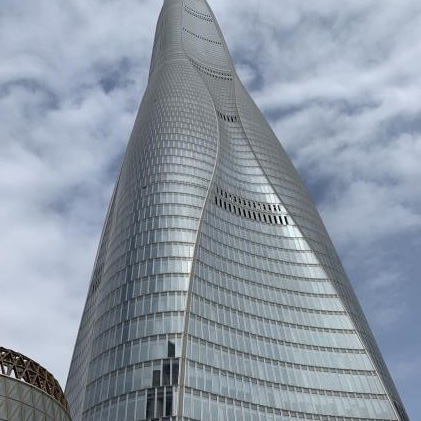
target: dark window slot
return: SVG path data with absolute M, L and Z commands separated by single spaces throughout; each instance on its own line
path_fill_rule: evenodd
M 159 370 L 154 370 L 153 372 L 152 385 L 153 387 L 157 387 L 160 386 L 161 380 L 161 371 Z
M 155 389 L 151 390 L 148 390 L 147 397 L 146 417 L 147 418 L 154 418 L 155 414 Z
M 173 361 L 172 370 L 172 383 L 173 385 L 177 385 L 178 384 L 179 368 L 179 362 L 177 361 Z
M 216 192 L 223 197 L 227 199 L 227 201 L 219 199 L 215 196 L 215 203 L 224 209 L 236 215 L 243 216 L 246 218 L 270 224 L 274 224 L 289 225 L 289 221 L 288 218 L 281 215 L 276 215 L 275 212 L 282 212 L 282 206 L 279 204 L 273 204 L 258 202 L 256 202 L 239 197 L 224 190 L 222 188 L 216 187 Z M 253 212 L 253 209 L 259 209 L 270 213 Z M 237 212 L 237 207 L 232 203 L 235 203 L 246 207 L 246 209 L 239 207 Z M 222 119 L 224 115 L 218 111 L 218 114 Z
M 170 416 L 172 415 L 173 399 L 172 390 L 171 388 L 167 388 L 166 393 L 166 416 Z
M 170 360 L 165 360 L 163 366 L 163 385 L 170 385 L 171 383 L 171 367 Z
M 161 388 L 157 390 L 157 394 L 156 411 L 156 417 L 160 417 L 164 416 L 164 389 L 162 388 L 161 390 Z
M 174 358 L 175 356 L 175 343 L 174 343 L 170 341 L 168 343 L 168 357 L 170 358 Z

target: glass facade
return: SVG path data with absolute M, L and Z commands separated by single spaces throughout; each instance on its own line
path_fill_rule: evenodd
M 138 114 L 107 215 L 72 361 L 66 391 L 74 421 L 193 420 L 293 420 L 354 421 L 358 420 L 409 421 L 365 318 L 318 213 L 289 158 L 237 76 L 216 19 L 205 0 L 166 0 L 158 21 L 148 86 Z

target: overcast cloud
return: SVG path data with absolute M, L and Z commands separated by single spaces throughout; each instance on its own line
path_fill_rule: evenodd
M 417 0 L 211 0 L 241 77 L 277 133 L 309 187 L 361 301 L 412 420 L 421 419 L 419 392 L 421 388 L 420 265 L 421 235 L 421 2 Z M 1 0 L 0 11 L 0 346 L 11 347 L 37 360 L 53 372 L 64 386 L 99 237 L 117 171 L 147 80 L 155 24 L 162 2 L 155 0 Z

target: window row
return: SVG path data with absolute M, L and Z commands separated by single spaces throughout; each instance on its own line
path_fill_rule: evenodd
M 257 376 L 245 374 L 245 369 L 240 367 L 240 371 L 229 371 L 203 363 L 196 363 L 191 361 L 188 368 L 195 367 L 191 374 L 190 385 L 194 388 L 207 391 L 213 393 L 227 395 L 226 391 L 218 388 L 225 388 L 228 381 L 230 387 L 243 395 L 235 397 L 241 400 L 251 401 L 250 396 L 254 384 L 258 384 L 265 389 L 272 389 L 287 390 L 291 392 L 325 395 L 332 395 L 346 397 L 354 397 L 370 399 L 384 398 L 384 390 L 375 377 L 353 376 L 342 374 L 319 373 L 294 369 L 278 368 L 275 373 L 257 372 Z M 259 365 L 262 370 L 266 369 L 265 365 Z M 228 394 L 233 397 L 232 393 Z
M 130 262 L 132 264 L 146 260 L 158 258 L 167 258 L 171 257 L 188 258 L 192 259 L 194 252 L 194 244 L 178 243 L 174 243 L 167 242 L 163 243 L 158 243 L 148 244 L 144 245 L 138 244 L 136 248 L 132 253 L 133 257 Z
M 201 242 L 207 248 L 212 250 L 220 248 L 226 249 L 227 247 L 234 250 L 238 253 L 246 253 L 271 259 L 280 260 L 294 263 L 310 265 L 316 265 L 320 262 L 312 250 L 297 250 L 289 248 L 291 242 L 282 237 L 278 237 L 276 246 L 258 239 L 255 234 L 250 233 L 238 230 L 235 235 L 232 233 L 226 233 L 223 235 L 217 227 L 209 226 L 204 229 Z
M 211 172 L 205 168 L 184 164 L 164 164 L 160 165 L 148 166 L 142 173 L 144 178 L 146 178 L 161 174 L 175 174 L 192 176 L 204 179 L 208 179 L 211 174 Z
M 206 21 L 209 22 L 213 22 L 213 19 L 211 15 L 208 15 L 197 11 L 193 9 L 186 5 L 184 5 L 184 10 L 191 15 Z
M 272 375 L 285 372 L 282 370 L 291 370 L 303 372 L 308 371 L 312 373 L 324 373 L 339 377 L 342 375 L 357 377 L 363 377 L 378 378 L 376 371 L 346 369 L 329 367 L 318 365 L 307 365 L 288 362 L 281 360 L 275 360 L 263 357 L 257 354 L 252 354 L 223 346 L 217 345 L 212 342 L 210 337 L 207 341 L 188 335 L 187 355 L 190 360 L 200 362 L 217 367 L 227 371 L 238 372 L 242 370 L 250 377 L 254 377 L 259 378 L 259 372 L 268 370 Z M 284 378 L 289 378 L 286 374 Z
M 330 295 L 304 294 L 298 291 L 278 289 L 263 285 L 250 284 L 226 277 L 222 280 L 213 278 L 206 280 L 199 277 L 195 274 L 193 286 L 195 292 L 199 295 L 232 308 L 239 308 L 242 302 L 247 302 L 253 310 L 253 313 L 258 310 L 263 302 L 266 306 L 276 306 L 280 304 L 284 304 L 293 307 L 314 308 L 318 308 L 325 311 L 342 311 L 343 307 L 340 302 L 337 295 Z M 264 313 L 264 317 L 271 318 Z
M 310 248 L 308 242 L 298 230 L 293 226 L 288 226 L 289 229 L 278 232 L 275 231 L 268 225 L 257 226 L 253 224 L 249 224 L 246 226 L 236 224 L 232 218 L 225 220 L 218 211 L 218 216 L 210 208 L 205 215 L 205 222 L 209 225 L 209 230 L 214 234 L 211 236 L 223 244 L 224 240 L 223 232 L 236 238 L 233 240 L 249 240 L 257 245 L 265 246 L 293 251 L 315 251 L 314 247 Z M 321 253 L 325 248 L 319 243 L 314 244 L 320 244 L 318 251 Z
M 221 188 L 216 186 L 217 195 L 226 199 L 236 204 L 253 209 L 257 210 L 261 210 L 271 212 L 278 212 L 285 213 L 286 211 L 284 207 L 280 204 L 267 203 L 259 202 L 232 194 Z
M 303 279 L 303 278 L 317 280 L 326 279 L 326 274 L 324 270 L 321 266 L 313 265 L 299 265 L 294 263 L 278 261 L 274 259 L 269 259 L 255 256 L 251 254 L 237 252 L 232 249 L 223 255 L 211 250 L 205 249 L 202 245 L 198 250 L 197 259 L 205 264 L 216 267 L 214 268 L 246 279 L 264 279 L 271 274 L 279 277 L 283 277 Z
M 191 313 L 189 321 L 189 334 L 206 341 L 212 340 L 215 344 L 271 359 L 278 360 L 303 365 L 319 366 L 344 369 L 357 370 L 373 370 L 372 364 L 364 350 L 351 350 L 340 348 L 332 348 L 320 346 L 312 346 L 303 344 L 291 343 L 286 341 L 269 338 L 247 332 L 241 331 L 212 322 Z
M 154 407 L 152 412 L 152 391 L 150 394 L 145 390 L 124 395 L 111 399 L 91 408 L 83 413 L 83 421 L 145 421 L 148 419 L 156 418 L 155 415 L 160 413 L 162 418 L 176 403 L 176 396 L 173 395 L 172 401 L 169 399 L 174 390 L 170 387 L 167 387 L 162 394 L 155 394 Z M 177 419 L 169 416 L 161 419 L 164 421 L 175 421 Z M 154 416 L 151 415 L 153 411 Z
M 311 249 L 306 241 L 303 237 L 286 237 L 280 233 L 274 236 L 274 230 L 270 233 L 258 231 L 255 229 L 249 229 L 256 226 L 245 227 L 241 227 L 231 222 L 225 220 L 219 216 L 219 220 L 210 210 L 205 215 L 203 232 L 207 241 L 210 241 L 238 249 L 244 252 L 255 252 L 255 254 L 275 258 L 279 258 L 279 255 L 284 256 L 284 260 L 290 260 L 302 263 L 315 264 L 320 260 L 320 256 L 323 256 L 323 251 L 316 248 Z M 265 225 L 260 228 L 266 228 Z
M 226 396 L 235 399 L 258 403 L 267 406 L 281 408 L 288 408 L 294 410 L 298 410 L 293 404 L 299 402 L 303 399 L 303 395 L 311 395 L 319 404 L 328 396 L 333 396 L 344 400 L 352 399 L 377 400 L 388 400 L 383 390 L 382 393 L 373 393 L 349 392 L 334 390 L 330 388 L 326 390 L 318 389 L 312 389 L 308 387 L 299 387 L 287 384 L 278 384 L 270 381 L 266 381 L 224 371 L 204 365 L 189 361 L 187 365 L 186 380 L 186 386 L 194 389 L 203 390 L 213 394 Z M 274 396 L 279 396 L 279 400 L 276 402 Z M 302 412 L 311 412 L 307 409 Z
M 255 221 L 269 224 L 280 225 L 289 225 L 290 221 L 286 215 L 272 215 L 248 210 L 239 206 L 233 205 L 229 202 L 215 196 L 215 204 L 221 208 L 226 210 L 235 215 L 241 216 Z
M 253 250 L 253 244 L 247 245 L 247 240 L 239 240 L 238 249 L 236 244 L 232 245 L 234 240 L 230 238 L 231 234 L 227 232 L 225 240 L 220 244 L 217 239 L 212 238 L 215 233 L 203 222 L 201 229 L 200 245 L 198 259 L 205 264 L 210 260 L 215 261 L 211 265 L 217 270 L 227 271 L 233 276 L 237 276 L 250 281 L 254 278 L 260 282 L 264 283 L 266 279 L 272 279 L 276 276 L 280 281 L 291 280 L 289 289 L 295 285 L 301 278 L 315 283 L 327 280 L 327 276 L 324 268 L 312 253 L 285 251 L 281 249 L 270 249 L 260 245 L 256 250 Z M 254 274 L 253 278 L 245 277 L 245 273 Z M 275 285 L 279 287 L 279 282 Z
M 185 228 L 176 228 L 172 227 L 164 228 L 151 228 L 152 224 L 150 219 L 148 223 L 143 224 L 137 223 L 133 229 L 137 236 L 136 240 L 138 244 L 159 243 L 182 243 L 193 244 L 196 242 L 196 238 L 198 225 L 197 220 L 186 218 L 185 224 Z M 187 225 L 190 228 L 186 228 Z
M 171 143 L 167 142 L 157 145 L 152 148 L 145 148 L 142 156 L 142 160 L 146 167 L 150 160 L 157 156 L 166 156 L 171 155 L 189 157 L 197 157 L 198 160 L 203 162 L 212 163 L 216 156 L 216 150 L 205 145 L 205 141 L 210 142 L 208 140 L 203 139 L 203 145 L 200 143 L 192 143 L 184 141 L 172 142 Z M 193 128 L 186 123 L 183 126 L 186 135 L 191 132 L 192 133 Z M 161 130 L 165 128 L 162 126 Z M 199 134 L 193 133 L 197 136 Z
M 168 228 L 184 230 L 197 230 L 199 224 L 199 220 L 195 218 L 191 218 L 178 215 L 176 216 L 155 216 L 151 218 L 145 219 L 133 225 L 133 229 L 135 233 L 137 233 L 157 229 L 163 229 Z
M 206 287 L 202 289 L 202 294 L 197 293 L 197 295 L 207 300 L 207 304 L 216 309 L 220 306 L 230 309 L 235 309 L 240 316 L 247 315 L 257 316 L 257 318 L 264 318 L 268 320 L 284 322 L 288 324 L 297 325 L 297 324 L 320 331 L 328 329 L 330 331 L 341 330 L 352 330 L 347 321 L 347 315 L 343 307 L 338 306 L 337 310 L 322 310 L 314 298 L 312 307 L 304 307 L 302 302 L 298 300 L 298 305 L 294 306 L 283 302 L 273 303 L 261 300 L 257 300 L 252 297 L 242 296 L 236 295 L 227 290 L 221 291 L 218 295 L 210 288 Z M 310 313 L 311 318 L 307 317 Z
M 194 184 L 191 179 L 190 182 L 178 182 L 170 180 L 171 181 L 163 181 L 159 180 L 157 183 L 148 185 L 148 194 L 157 193 L 178 193 L 186 195 L 194 195 L 200 197 L 205 197 L 207 192 L 207 186 L 203 187 L 202 185 Z
M 155 275 L 173 273 L 177 274 L 186 273 L 190 273 L 192 261 L 191 259 L 171 258 L 158 258 L 150 260 L 144 261 L 138 264 L 133 265 L 132 269 L 134 274 L 138 278 L 154 274 Z
M 204 174 L 209 176 L 209 177 L 196 176 L 193 172 L 181 173 L 177 173 L 173 171 L 158 174 L 154 174 L 144 177 L 142 181 L 142 190 L 147 189 L 149 185 L 153 185 L 157 183 L 166 182 L 175 182 L 183 185 L 188 184 L 193 185 L 200 188 L 207 188 L 210 180 L 209 179 L 211 174 Z
M 113 324 L 108 325 L 102 324 L 97 331 L 102 332 L 103 338 L 98 343 L 98 353 L 103 352 L 122 343 L 140 338 L 144 338 L 149 336 L 169 334 L 183 332 L 184 328 L 184 313 L 158 313 L 151 315 L 132 319 L 120 324 L 113 326 Z
M 218 116 L 222 119 L 227 122 L 238 122 L 239 120 L 239 116 L 237 115 L 227 115 L 219 111 L 217 111 Z
M 142 390 L 167 386 L 178 385 L 179 377 L 179 359 L 157 361 L 141 365 L 131 366 L 124 369 L 107 374 L 90 383 L 86 388 L 85 407 L 91 407 L 99 403 L 120 395 Z
M 142 377 L 148 373 L 152 363 L 149 361 L 155 361 L 159 367 L 160 361 L 167 358 L 170 354 L 169 342 L 173 343 L 175 347 L 174 354 L 176 359 L 181 357 L 181 342 L 182 344 L 181 333 L 177 335 L 162 335 L 134 340 L 114 347 L 93 358 L 90 365 L 88 382 L 92 382 L 98 379 L 118 370 L 122 371 L 131 369 L 132 366 L 138 376 Z M 145 383 L 145 387 L 151 387 L 151 383 Z
M 184 397 L 184 415 L 195 421 L 203 420 L 210 421 L 254 421 L 258 420 L 271 421 L 293 421 L 305 419 L 309 420 L 326 421 L 388 421 L 396 419 L 387 401 L 372 400 L 367 408 L 368 415 L 363 415 L 359 413 L 365 410 L 365 402 L 352 402 L 350 406 L 354 406 L 356 410 L 349 409 L 349 405 L 348 401 L 343 403 L 330 397 L 323 402 L 320 407 L 313 406 L 309 395 L 302 403 L 303 407 L 310 406 L 310 411 L 292 410 L 285 408 L 280 409 L 231 399 L 223 396 L 219 396 L 197 391 L 187 388 Z M 359 412 L 357 417 L 353 416 L 353 412 Z M 340 413 L 335 416 L 335 412 Z
M 181 275 L 174 274 L 154 275 L 132 281 L 125 282 L 123 283 L 115 278 L 124 278 L 125 270 L 118 273 L 114 278 L 110 279 L 110 282 L 115 282 L 116 288 L 107 294 L 98 304 L 98 313 L 99 317 L 112 308 L 122 303 L 144 295 L 156 293 L 166 293 L 187 291 L 189 282 L 189 274 Z
M 330 283 L 325 279 L 319 279 L 287 277 L 275 273 L 271 273 L 260 271 L 255 271 L 248 277 L 240 276 L 244 273 L 235 273 L 235 271 L 222 270 L 211 264 L 207 264 L 201 261 L 195 260 L 194 265 L 194 272 L 199 278 L 208 280 L 211 279 L 221 285 L 228 285 L 232 288 L 240 291 L 244 288 L 248 296 L 263 288 L 273 289 L 279 291 L 286 290 L 292 294 L 296 292 L 304 294 L 318 294 L 331 295 L 337 293 Z M 238 288 L 234 286 L 236 282 L 239 284 Z
M 170 155 L 160 154 L 147 160 L 144 164 L 143 174 L 146 170 L 146 168 L 159 168 L 163 166 L 183 166 L 197 168 L 199 172 L 199 170 L 205 171 L 207 173 L 213 171 L 214 162 L 206 162 L 202 160 L 198 161 L 197 156 L 191 157 L 180 155 Z
M 204 37 L 201 35 L 196 34 L 184 27 L 183 26 L 183 31 L 197 38 L 207 42 L 219 45 L 222 45 L 222 42 L 213 40 L 209 38 L 205 37 Z
M 190 60 L 190 61 L 193 65 L 196 68 L 207 75 L 216 78 L 229 81 L 233 80 L 233 77 L 231 73 L 223 72 L 206 67 L 202 65 L 191 59 Z
M 187 298 L 186 296 L 187 292 L 166 292 L 150 295 L 144 295 L 122 303 L 110 308 L 98 318 L 97 323 L 100 327 L 105 326 L 111 327 L 117 323 L 122 322 L 139 317 L 159 313 L 178 312 L 185 311 Z
M 148 314 L 184 311 L 186 307 L 186 297 L 187 293 L 184 291 L 177 292 L 174 291 L 170 292 L 165 292 L 142 295 L 115 305 L 110 307 L 107 312 L 103 313 L 97 321 L 102 324 L 102 319 L 110 314 L 111 314 L 111 320 L 115 321 L 115 315 L 116 313 L 120 315 L 120 321 L 124 321 L 136 317 L 144 316 Z
M 171 157 L 195 158 L 198 163 L 203 163 L 203 165 L 212 165 L 215 159 L 216 151 L 212 152 L 209 148 L 203 148 L 200 144 L 195 146 L 194 148 L 188 147 L 190 143 L 183 144 L 185 143 L 180 140 L 178 148 L 176 145 L 172 147 L 163 145 L 161 148 L 146 149 L 144 152 L 138 165 L 148 167 L 146 166 L 154 165 L 156 159 L 162 159 L 165 163 L 165 157 L 167 160 Z M 158 129 L 160 131 L 188 136 L 195 136 L 201 138 L 206 136 L 189 127 L 187 124 L 181 125 L 182 127 L 176 127 L 176 123 L 170 128 L 165 126 Z M 151 137 L 158 138 L 160 133 L 152 133 Z M 209 139 L 203 139 L 203 142 L 209 142 Z
M 268 320 L 258 317 L 239 313 L 232 309 L 220 307 L 215 307 L 207 303 L 196 296 L 193 296 L 191 309 L 192 313 L 205 319 L 222 325 L 226 327 L 272 339 L 281 340 L 294 344 L 326 347 L 338 349 L 361 349 L 361 344 L 355 331 L 350 331 L 313 329 L 312 327 L 291 323 Z

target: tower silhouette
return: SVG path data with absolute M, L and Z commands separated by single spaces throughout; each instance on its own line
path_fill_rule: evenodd
M 193 420 L 323 420 L 330 421 L 383 420 L 409 420 L 352 288 L 312 200 L 282 146 L 238 78 L 219 27 L 206 0 L 165 0 L 157 25 L 148 86 L 140 106 L 107 215 L 71 365 L 66 391 L 74 421 Z

